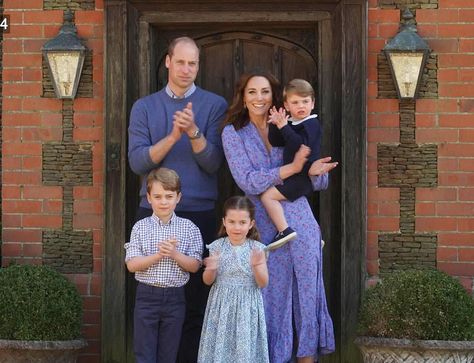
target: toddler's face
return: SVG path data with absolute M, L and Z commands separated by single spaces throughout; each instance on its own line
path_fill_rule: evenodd
M 296 94 L 290 94 L 284 103 L 285 109 L 290 112 L 291 116 L 294 120 L 301 120 L 309 116 L 311 112 L 314 107 L 314 101 L 311 96 L 300 96 Z

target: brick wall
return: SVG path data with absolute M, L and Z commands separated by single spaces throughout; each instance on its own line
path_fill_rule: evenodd
M 104 99 L 103 80 L 103 0 L 44 2 L 40 0 L 3 0 L 5 14 L 10 14 L 11 32 L 4 35 L 3 47 L 2 180 L 2 264 L 6 265 L 12 261 L 21 263 L 50 264 L 66 274 L 77 286 L 83 298 L 84 314 L 83 334 L 89 345 L 79 362 L 100 362 L 100 320 L 103 220 L 104 147 L 103 134 L 103 103 Z M 73 102 L 58 100 L 44 92 L 47 76 L 43 72 L 41 48 L 45 42 L 56 36 L 63 22 L 63 12 L 69 5 L 75 13 L 75 21 L 79 35 L 89 50 L 88 82 Z M 74 261 L 79 255 L 91 256 L 78 263 Z M 64 154 L 71 155 L 72 161 L 64 161 Z M 68 264 L 57 264 L 64 259 Z
M 418 148 L 437 148 L 437 177 L 431 186 L 415 185 L 413 210 L 414 230 L 412 235 L 425 237 L 429 236 L 436 241 L 436 267 L 458 278 L 468 291 L 473 292 L 474 261 L 474 2 L 467 0 L 441 0 L 435 2 L 410 1 L 410 8 L 415 11 L 419 35 L 425 39 L 432 49 L 437 63 L 437 94 L 426 97 L 422 94 L 415 104 L 415 139 L 413 144 Z M 383 72 L 380 68 L 380 53 L 386 42 L 397 33 L 400 19 L 400 8 L 407 2 L 401 1 L 369 0 L 368 85 L 368 218 L 367 267 L 370 283 L 377 279 L 384 270 L 383 263 L 390 255 L 384 254 L 381 244 L 388 236 L 403 234 L 404 218 L 406 214 L 405 190 L 396 186 L 384 184 L 380 158 L 380 148 L 402 145 L 400 126 L 400 105 L 397 99 L 384 97 L 380 92 L 380 77 Z

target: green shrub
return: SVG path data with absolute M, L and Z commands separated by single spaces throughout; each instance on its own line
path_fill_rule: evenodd
M 0 339 L 17 340 L 67 340 L 79 338 L 82 319 L 82 306 L 81 299 L 74 284 L 52 268 L 45 266 L 21 265 L 13 265 L 6 268 L 0 268 Z
M 368 289 L 363 297 L 359 317 L 359 335 L 382 337 L 430 340 L 444 340 L 461 341 L 474 339 L 474 302 L 467 292 L 456 279 L 442 272 L 435 270 L 418 270 L 416 271 L 406 271 L 394 273 L 384 278 L 382 283 Z

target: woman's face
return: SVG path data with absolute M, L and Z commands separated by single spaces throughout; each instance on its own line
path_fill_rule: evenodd
M 257 76 L 250 78 L 244 90 L 244 94 L 243 101 L 248 110 L 250 118 L 255 117 L 267 116 L 270 108 L 272 106 L 273 100 L 272 89 L 270 83 L 267 78 L 260 76 Z

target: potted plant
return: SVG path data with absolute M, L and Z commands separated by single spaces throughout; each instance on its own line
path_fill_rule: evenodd
M 435 270 L 411 270 L 394 273 L 384 278 L 382 282 L 367 290 L 362 300 L 359 316 L 358 336 L 355 341 L 362 353 L 365 362 L 401 362 L 408 363 L 437 362 L 470 363 L 474 361 L 474 301 L 456 279 L 442 272 Z
M 23 265 L 12 265 L 0 270 L 0 359 L 1 363 L 52 362 L 71 363 L 75 362 L 79 352 L 86 344 L 85 340 L 79 338 L 82 321 L 82 302 L 75 285 L 55 270 L 47 266 Z

